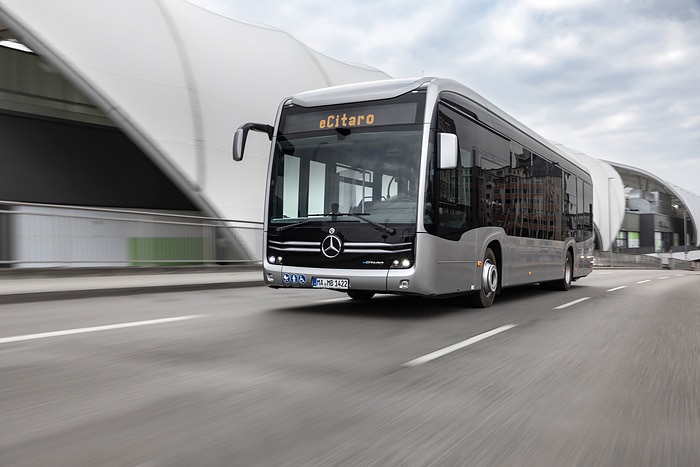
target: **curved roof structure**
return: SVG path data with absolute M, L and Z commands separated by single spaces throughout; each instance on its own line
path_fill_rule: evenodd
M 279 103 L 283 98 L 301 91 L 333 85 L 387 78 L 386 74 L 374 68 L 334 60 L 307 47 L 283 31 L 265 26 L 244 23 L 218 15 L 182 0 L 126 0 L 97 2 L 86 0 L 0 0 L 0 20 L 22 37 L 22 42 L 50 63 L 93 100 L 200 208 L 211 215 L 244 220 L 261 220 L 260 200 L 264 198 L 264 176 L 267 166 L 269 146 L 264 138 L 257 142 L 253 138 L 244 166 L 232 164 L 230 153 L 233 130 L 246 121 L 252 120 L 272 123 Z M 242 196 L 252 192 L 259 196 Z
M 644 191 L 653 192 L 657 191 L 667 193 L 674 197 L 673 204 L 681 204 L 685 207 L 689 218 L 695 226 L 700 225 L 700 196 L 678 186 L 668 182 L 652 174 L 641 169 L 614 162 L 608 162 L 621 176 L 624 182 L 625 186 L 644 189 Z M 700 247 L 700 238 L 697 237 L 695 247 Z

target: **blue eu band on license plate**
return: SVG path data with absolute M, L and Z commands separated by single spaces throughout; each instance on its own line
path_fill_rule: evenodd
M 313 278 L 312 285 L 315 288 L 345 289 L 349 288 L 349 279 L 321 278 Z

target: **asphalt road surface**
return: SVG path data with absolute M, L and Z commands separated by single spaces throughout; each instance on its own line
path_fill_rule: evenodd
M 0 315 L 0 466 L 336 466 L 388 465 L 607 466 L 692 466 L 700 464 L 700 273 L 683 271 L 595 270 L 566 293 L 530 287 L 507 290 L 490 309 L 469 309 L 457 300 L 428 300 L 380 296 L 367 303 L 356 303 L 333 291 L 277 291 L 263 287 L 1 305 Z

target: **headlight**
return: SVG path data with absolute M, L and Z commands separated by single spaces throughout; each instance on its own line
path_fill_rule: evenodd
M 395 268 L 400 268 L 405 269 L 411 267 L 411 260 L 406 258 L 405 259 L 399 260 L 394 260 L 392 263 L 392 267 Z

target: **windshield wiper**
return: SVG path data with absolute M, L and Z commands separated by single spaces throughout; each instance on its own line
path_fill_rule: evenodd
M 392 228 L 376 222 L 369 220 L 363 216 L 370 216 L 370 213 L 356 213 L 348 212 L 346 213 L 332 213 L 327 215 L 332 216 L 351 216 L 359 219 L 369 224 L 378 230 L 386 232 L 393 236 L 396 232 L 396 230 Z
M 306 219 L 299 222 L 284 225 L 276 228 L 276 232 L 280 232 L 306 224 L 312 221 L 314 219 Z
M 294 223 L 284 225 L 276 228 L 277 233 L 300 226 L 308 223 L 314 221 L 311 217 L 332 217 L 350 216 L 362 220 L 378 230 L 394 235 L 397 231 L 395 229 L 370 220 L 366 218 L 371 213 L 354 213 L 349 212 L 345 213 L 339 213 L 317 214 L 310 214 L 307 219 Z
M 300 226 L 316 220 L 311 217 L 329 217 L 335 215 L 333 214 L 309 214 L 307 219 L 302 220 L 298 222 L 293 223 L 284 225 L 276 228 L 276 232 L 280 232 Z

